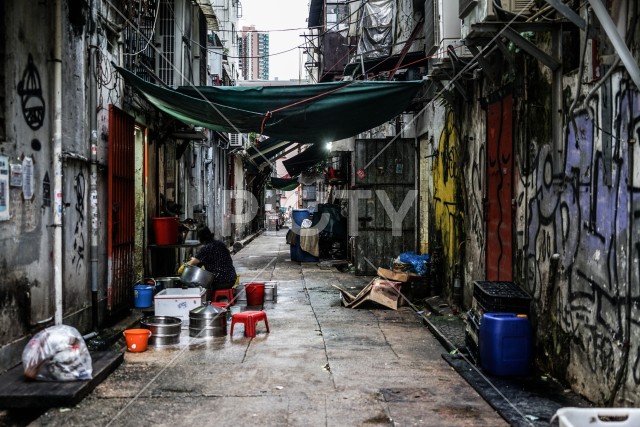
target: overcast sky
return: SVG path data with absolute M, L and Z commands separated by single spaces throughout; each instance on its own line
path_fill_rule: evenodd
M 308 0 L 241 0 L 243 17 L 239 19 L 239 30 L 244 26 L 255 25 L 256 30 L 264 31 L 269 33 L 270 51 L 269 65 L 270 69 L 270 80 L 285 80 L 305 78 L 304 71 L 300 77 L 301 50 L 296 47 L 304 45 L 304 37 L 301 37 L 307 27 L 308 10 Z M 284 29 L 296 29 L 291 31 L 272 31 Z

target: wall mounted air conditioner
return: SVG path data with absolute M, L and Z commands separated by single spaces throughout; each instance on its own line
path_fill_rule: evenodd
M 461 29 L 460 20 L 458 16 L 458 5 L 455 1 L 447 0 L 425 0 L 424 6 L 425 10 L 425 21 L 424 25 L 425 45 L 425 55 L 439 58 L 443 58 L 447 56 L 446 51 L 447 47 L 452 41 L 461 39 Z
M 243 145 L 243 141 L 242 134 L 236 133 L 229 133 L 229 147 L 242 147 Z
M 459 18 L 463 19 L 475 10 L 477 18 L 481 21 L 488 20 L 496 20 L 495 6 L 493 0 L 458 0 Z M 516 14 L 521 14 L 526 15 L 531 8 L 536 3 L 531 0 L 500 0 L 501 6 L 505 11 Z
M 459 16 L 462 20 L 462 39 L 467 38 L 471 30 L 471 25 L 489 22 L 494 22 L 499 19 L 496 14 L 496 9 L 493 0 L 459 0 Z M 528 16 L 536 3 L 531 0 L 501 0 L 501 7 L 507 12 L 511 14 L 517 14 L 523 16 Z

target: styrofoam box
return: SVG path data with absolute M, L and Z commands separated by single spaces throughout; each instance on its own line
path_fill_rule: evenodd
M 185 289 L 179 288 L 169 288 L 162 291 L 155 295 L 154 300 L 154 308 L 156 316 L 164 316 L 179 317 L 182 322 L 182 328 L 189 327 L 189 315 L 190 311 L 206 303 L 206 289 L 199 287 L 197 288 L 189 288 Z
M 588 408 L 566 407 L 557 410 L 554 418 L 558 418 L 559 422 L 559 427 L 581 427 L 585 426 L 594 427 L 634 427 L 640 425 L 640 409 L 636 408 Z

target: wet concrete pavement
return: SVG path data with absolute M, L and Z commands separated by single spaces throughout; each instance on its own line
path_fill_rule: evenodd
M 331 284 L 337 284 L 356 293 L 371 280 L 316 263 L 291 262 L 284 229 L 276 233 L 262 234 L 233 256 L 241 281 L 277 281 L 277 302 L 264 302 L 271 332 L 267 333 L 262 323 L 258 323 L 256 338 L 245 338 L 242 325 L 236 327 L 233 336 L 206 338 L 189 338 L 188 329 L 183 329 L 179 345 L 152 347 L 141 353 L 126 352 L 123 364 L 74 408 L 52 408 L 30 424 L 36 426 L 102 425 L 233 426 L 499 426 L 508 424 L 441 357 L 446 351 L 411 308 L 403 307 L 396 311 L 374 306 L 357 309 L 343 308 L 339 293 Z

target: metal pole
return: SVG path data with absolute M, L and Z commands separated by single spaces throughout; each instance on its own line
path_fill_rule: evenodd
M 62 108 L 62 59 L 62 0 L 55 0 L 53 4 L 54 11 L 54 30 L 53 71 L 53 96 L 54 100 L 53 111 L 53 137 L 54 183 L 53 241 L 54 295 L 55 308 L 54 321 L 56 325 L 62 324 L 63 314 L 62 281 L 62 218 L 63 208 L 62 167 L 62 120 L 61 116 Z
M 92 325 L 95 331 L 98 327 L 98 206 L 97 175 L 98 171 L 97 164 L 97 93 L 96 70 L 97 30 L 95 26 L 96 11 L 95 10 L 95 1 L 91 1 L 91 25 L 92 23 L 89 51 L 89 69 L 88 73 L 89 81 L 89 94 L 88 111 L 90 131 L 90 198 L 90 210 L 91 226 L 90 249 L 92 312 Z

